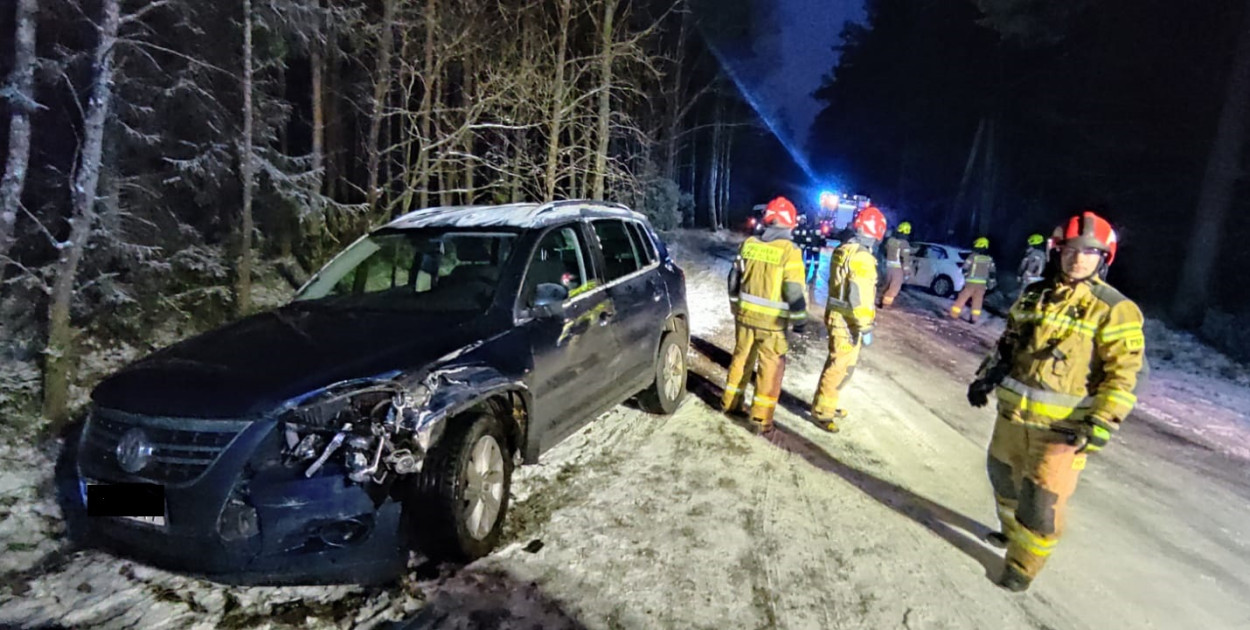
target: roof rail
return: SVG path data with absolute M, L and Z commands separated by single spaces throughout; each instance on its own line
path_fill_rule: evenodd
M 572 199 L 570 200 L 561 200 L 548 202 L 538 209 L 536 214 L 543 214 L 547 212 L 572 205 L 594 205 L 607 207 L 627 211 L 632 211 L 628 207 L 617 202 L 579 199 Z

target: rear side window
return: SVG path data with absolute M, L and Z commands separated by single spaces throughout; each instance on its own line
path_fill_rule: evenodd
M 531 260 L 526 273 L 523 294 L 525 307 L 533 306 L 538 285 L 546 283 L 560 284 L 566 288 L 571 296 L 583 290 L 589 290 L 588 282 L 591 277 L 589 261 L 576 229 L 572 227 L 564 227 L 551 230 L 540 241 Z
M 630 234 L 634 239 L 635 247 L 640 257 L 642 266 L 650 265 L 656 261 L 658 257 L 655 249 L 655 245 L 645 227 L 638 223 L 630 222 L 627 224 Z
M 605 260 L 605 280 L 609 282 L 637 271 L 640 267 L 640 258 L 633 240 L 629 234 L 623 222 L 616 220 L 602 220 L 591 223 L 600 243 Z

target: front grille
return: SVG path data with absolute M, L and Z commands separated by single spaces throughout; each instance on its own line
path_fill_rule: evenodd
M 252 420 L 210 420 L 137 415 L 115 410 L 95 408 L 87 423 L 83 439 L 83 459 L 118 480 L 140 480 L 174 486 L 190 484 L 199 479 L 242 430 L 250 424 Z M 126 473 L 118 465 L 116 452 L 119 441 L 132 428 L 141 428 L 154 449 L 149 464 L 135 474 Z

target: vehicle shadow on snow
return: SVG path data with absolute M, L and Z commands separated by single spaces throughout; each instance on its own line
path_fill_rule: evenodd
M 1002 557 L 981 542 L 992 529 L 977 521 L 917 494 L 903 487 L 841 462 L 819 445 L 806 438 L 781 422 L 775 422 L 776 430 L 769 437 L 769 442 L 775 446 L 800 457 L 816 468 L 837 475 L 883 505 L 923 526 L 982 565 L 988 578 L 996 580 L 1003 564 Z M 718 409 L 723 388 L 715 384 L 704 375 L 691 371 L 688 377 L 688 389 L 714 409 Z M 692 336 L 691 347 L 722 367 L 727 368 L 732 355 L 706 339 Z M 779 404 L 801 418 L 806 418 L 808 409 L 804 402 L 783 390 Z M 738 425 L 747 429 L 747 421 L 731 420 Z
M 564 609 L 563 605 L 541 591 L 537 583 L 523 581 L 505 571 L 493 569 L 481 570 L 468 569 L 459 572 L 441 582 L 430 592 L 423 608 L 412 618 L 386 626 L 391 630 L 423 630 L 437 628 L 441 630 L 490 628 L 503 629 L 515 628 L 520 629 L 539 628 L 559 630 L 584 630 L 587 626 Z

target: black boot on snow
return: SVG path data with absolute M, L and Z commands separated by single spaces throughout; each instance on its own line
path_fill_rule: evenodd
M 1004 550 L 1008 545 L 1009 541 L 1008 537 L 1003 532 L 999 532 L 991 532 L 985 535 L 985 541 L 993 546 Z
M 1029 587 L 1032 580 L 1010 564 L 1006 564 L 1002 574 L 998 580 L 997 585 L 1009 591 L 1018 593 L 1026 591 Z
M 755 419 L 751 419 L 750 424 L 752 433 L 755 435 L 767 437 L 775 431 L 775 425 L 771 422 L 761 422 Z

